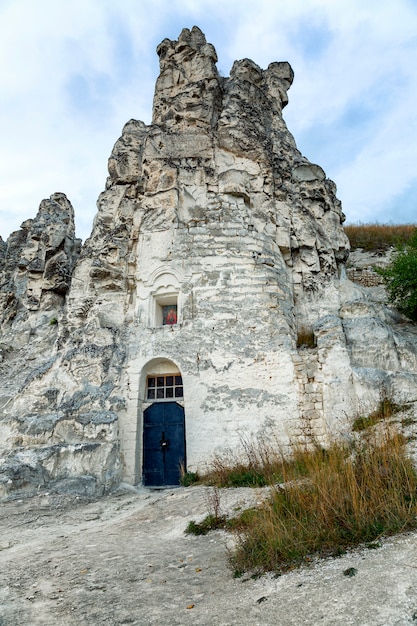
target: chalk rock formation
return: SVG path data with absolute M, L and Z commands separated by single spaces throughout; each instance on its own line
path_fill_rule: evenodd
M 62 311 L 71 280 L 72 271 L 80 253 L 81 241 L 75 238 L 74 217 L 73 208 L 64 194 L 57 193 L 41 203 L 37 216 L 23 223 L 20 230 L 11 234 L 7 242 L 0 241 L 0 365 L 2 378 L 1 393 L 3 403 L 7 402 L 18 393 L 19 388 L 23 381 L 36 366 L 51 356 L 56 338 L 58 317 Z
M 81 240 L 75 239 L 74 212 L 70 203 L 63 193 L 55 193 L 47 200 L 42 201 L 37 216 L 24 222 L 20 230 L 11 234 L 7 242 L 0 241 L 0 325 L 10 325 L 11 322 L 26 321 L 32 311 L 60 309 L 63 304 L 65 295 L 69 287 L 72 271 L 81 249 Z
M 33 243 L 32 222 L 6 248 L 0 244 L 0 264 L 19 316 L 64 297 L 65 301 L 53 330 L 54 348 L 42 350 L 43 360 L 35 368 L 28 366 L 16 397 L 6 394 L 0 416 L 3 463 L 0 472 L 4 493 L 36 486 L 101 492 L 123 479 L 134 484 L 171 484 L 178 481 L 178 463 L 190 469 L 202 468 L 216 453 L 250 436 L 277 437 L 285 444 L 290 436 L 311 434 L 323 440 L 358 410 L 358 402 L 373 404 L 377 399 L 375 380 L 392 380 L 383 368 L 416 366 L 414 344 L 403 342 L 401 358 L 375 362 L 376 352 L 360 350 L 361 334 L 378 325 L 388 328 L 379 304 L 364 304 L 364 291 L 343 278 L 349 244 L 342 227 L 343 215 L 334 185 L 319 166 L 310 163 L 299 151 L 281 116 L 294 75 L 288 63 L 272 63 L 265 71 L 248 59 L 235 62 L 228 78 L 221 77 L 216 68 L 216 52 L 198 28 L 183 30 L 177 41 L 164 40 L 157 48 L 160 62 L 151 126 L 135 120 L 128 121 L 109 158 L 106 188 L 100 196 L 91 236 L 84 244 L 67 286 L 78 245 L 59 228 L 50 233 L 46 243 Z M 41 219 L 70 205 L 61 194 L 42 204 Z M 315 336 L 317 346 L 307 349 L 296 345 L 302 327 Z M 401 343 L 386 329 L 384 346 L 392 353 Z M 149 443 L 156 413 L 164 425 L 153 444 Z M 351 320 L 357 317 L 368 320 L 358 333 Z M 6 351 L 3 370 L 19 359 Z M 172 435 L 169 411 L 175 406 L 176 431 Z M 9 325 L 12 306 L 7 304 L 3 317 Z M 413 393 L 414 374 L 409 374 L 409 395 Z M 167 467 L 175 450 L 174 466 Z

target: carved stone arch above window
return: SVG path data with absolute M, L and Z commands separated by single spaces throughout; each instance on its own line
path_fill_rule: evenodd
M 183 272 L 179 270 L 168 265 L 161 265 L 154 269 L 147 279 L 148 280 L 144 280 L 144 286 L 152 288 L 163 284 L 167 282 L 167 280 L 173 282 L 179 286 L 184 282 L 187 278 Z
M 151 292 L 150 305 L 150 325 L 156 327 L 165 325 L 172 326 L 178 324 L 180 321 L 180 303 L 181 299 L 180 294 L 180 290 L 175 288 L 175 286 L 171 284 L 163 285 Z

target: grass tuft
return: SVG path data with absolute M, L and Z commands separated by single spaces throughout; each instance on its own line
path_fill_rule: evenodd
M 180 484 L 184 487 L 188 487 L 199 482 L 200 478 L 198 473 L 196 472 L 189 472 L 181 471 L 180 480 Z
M 316 347 L 316 339 L 313 330 L 305 327 L 300 327 L 297 334 L 297 348 L 312 348 Z
M 195 522 L 194 520 L 190 521 L 185 531 L 186 534 L 202 535 L 206 535 L 209 531 L 224 528 L 227 526 L 227 517 L 221 512 L 221 496 L 218 487 L 214 487 L 208 491 L 206 495 L 206 503 L 208 511 L 208 515 L 199 523 Z
M 381 389 L 381 399 L 376 411 L 355 421 L 353 428 L 356 433 L 349 441 L 335 441 L 325 448 L 316 441 L 306 438 L 303 443 L 293 442 L 284 452 L 277 443 L 264 438 L 241 438 L 241 449 L 215 458 L 208 474 L 200 478 L 200 483 L 214 485 L 207 492 L 207 517 L 199 523 L 190 522 L 186 532 L 190 534 L 205 534 L 211 530 L 221 528 L 236 534 L 236 546 L 231 556 L 231 565 L 235 573 L 273 571 L 279 574 L 318 557 L 343 554 L 352 547 L 361 544 L 371 549 L 378 547 L 381 537 L 417 527 L 417 472 L 406 450 L 407 441 L 390 418 L 405 407 L 398 405 Z M 269 497 L 258 507 L 235 512 L 235 516 L 231 518 L 223 514 L 220 503 L 220 487 L 259 486 L 272 485 Z
M 373 426 L 380 421 L 387 419 L 405 408 L 405 406 L 396 404 L 390 397 L 383 397 L 380 401 L 376 410 L 367 416 L 358 417 L 353 423 L 352 427 L 353 431 L 358 432 L 365 430 Z
M 217 487 L 260 487 L 282 481 L 282 455 L 278 445 L 274 447 L 271 443 L 260 437 L 255 440 L 241 438 L 241 445 L 239 450 L 230 450 L 225 454 L 215 456 L 208 471 L 201 480 L 203 483 Z
M 223 516 L 217 516 L 213 514 L 208 514 L 202 521 L 198 523 L 193 520 L 190 521 L 185 531 L 186 534 L 191 534 L 199 536 L 206 535 L 210 531 L 218 529 L 225 528 L 226 524 L 226 518 Z

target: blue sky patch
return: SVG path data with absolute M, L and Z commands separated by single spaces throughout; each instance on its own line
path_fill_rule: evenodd
M 334 35 L 324 19 L 319 19 L 311 21 L 306 19 L 300 19 L 294 29 L 290 31 L 289 37 L 292 39 L 295 48 L 310 62 L 319 60 L 333 41 Z

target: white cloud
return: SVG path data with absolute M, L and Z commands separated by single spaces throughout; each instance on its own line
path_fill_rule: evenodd
M 377 210 L 381 220 L 394 220 L 391 201 L 410 187 L 416 175 L 416 129 L 417 73 L 415 61 L 417 54 L 417 9 L 413 0 L 337 0 L 306 0 L 302 2 L 283 0 L 230 0 L 226 3 L 222 0 L 122 0 L 116 4 L 111 0 L 37 0 L 16 0 L 0 3 L 0 231 L 5 237 L 24 220 L 35 215 L 39 201 L 58 190 L 67 193 L 75 208 L 80 236 L 87 237 L 95 211 L 95 201 L 105 182 L 107 159 L 124 123 L 132 117 L 150 122 L 153 91 L 159 65 L 154 47 L 165 37 L 176 38 L 182 27 L 200 26 L 219 53 L 219 68 L 227 75 L 235 58 L 250 57 L 263 67 L 276 60 L 289 60 L 295 69 L 295 80 L 284 116 L 303 152 L 313 161 L 324 158 L 320 163 L 337 184 L 349 219 L 371 219 Z M 322 128 L 326 147 L 313 130 Z
M 382 221 L 395 220 L 399 215 L 384 214 L 384 207 L 392 208 L 392 200 L 409 186 L 416 175 L 416 145 L 410 138 L 416 135 L 417 70 L 415 62 L 416 54 L 417 10 L 409 2 L 377 2 L 360 3 L 350 0 L 347 2 L 329 3 L 324 1 L 307 3 L 311 10 L 300 11 L 300 3 L 287 3 L 287 11 L 282 15 L 277 8 L 270 16 L 270 26 L 258 50 L 259 57 L 264 59 L 273 45 L 273 29 L 281 25 L 278 41 L 295 70 L 295 82 L 289 94 L 290 104 L 284 115 L 302 150 L 314 161 L 315 154 L 323 152 L 313 128 L 323 127 L 328 142 L 333 132 L 332 146 L 327 146 L 326 153 L 328 161 L 320 163 L 337 183 L 349 220 L 373 220 L 376 213 Z M 321 31 L 326 40 L 318 56 L 304 54 L 300 42 L 307 24 L 309 36 L 316 27 L 318 37 Z M 369 118 L 362 136 L 356 135 L 357 143 L 355 154 L 351 154 L 352 118 L 347 114 L 354 109 L 358 115 L 367 113 Z M 242 47 L 244 41 L 249 39 L 250 25 L 245 23 L 237 44 Z M 349 146 L 344 165 L 339 167 L 344 144 Z M 315 143 L 299 141 L 305 136 L 308 140 L 309 132 L 314 136 Z M 409 214 L 405 219 L 416 222 L 416 216 Z

